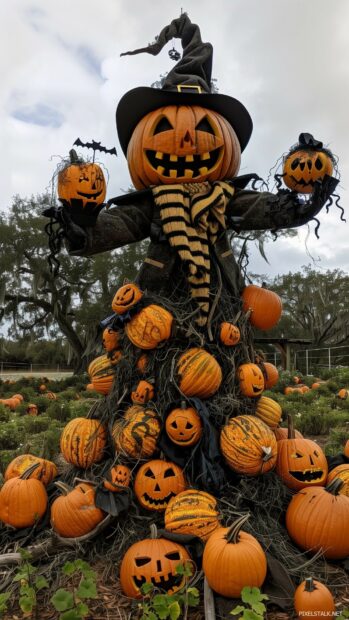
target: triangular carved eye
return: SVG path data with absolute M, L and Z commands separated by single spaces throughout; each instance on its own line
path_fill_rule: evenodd
M 189 429 L 193 428 L 193 426 L 188 420 L 186 423 L 186 427 L 184 428 Z
M 158 133 L 174 129 L 166 117 L 162 117 L 156 126 L 154 130 L 154 135 L 158 134 Z
M 164 474 L 164 478 L 172 477 L 175 476 L 175 473 L 173 469 L 172 468 L 168 468 L 168 470 L 167 468 Z
M 140 558 L 135 558 L 135 563 L 137 567 L 139 567 L 143 566 L 151 561 L 151 558 L 149 557 L 142 557 Z
M 196 127 L 196 130 L 206 132 L 211 134 L 215 136 L 214 131 L 209 122 L 207 117 L 204 117 L 198 124 Z
M 179 552 L 173 551 L 175 552 L 170 552 L 166 554 L 165 555 L 166 558 L 172 560 L 180 560 L 181 558 Z
M 155 479 L 155 476 L 151 469 L 147 469 L 144 474 L 145 477 L 149 477 Z

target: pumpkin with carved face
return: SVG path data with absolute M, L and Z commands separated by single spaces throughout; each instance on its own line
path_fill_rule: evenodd
M 166 433 L 173 443 L 185 447 L 196 445 L 202 436 L 202 424 L 201 419 L 196 410 L 192 407 L 186 407 L 185 402 L 183 402 L 180 408 L 176 408 L 169 413 L 165 423 Z
M 169 105 L 150 112 L 143 117 L 134 130 L 126 152 L 131 177 L 136 189 L 141 189 L 154 185 L 194 182 L 213 181 L 234 177 L 240 168 L 241 147 L 234 130 L 227 120 L 217 112 L 196 105 L 190 106 Z
M 299 193 L 308 194 L 314 191 L 314 185 L 316 181 L 321 181 L 325 175 L 331 176 L 333 171 L 333 161 L 331 153 L 325 149 L 313 149 L 300 148 L 289 153 L 284 160 L 283 169 L 283 181 L 288 188 Z
M 106 195 L 106 181 L 101 167 L 96 163 L 72 163 L 59 172 L 58 177 L 58 194 L 59 198 L 69 203 L 73 200 L 79 200 L 84 208 L 88 204 L 99 205 L 103 203 Z
M 234 346 L 238 344 L 240 340 L 240 332 L 239 328 L 235 325 L 229 322 L 222 322 L 220 328 L 220 339 L 222 343 L 226 346 Z
M 145 404 L 154 398 L 155 393 L 153 385 L 147 381 L 141 380 L 138 384 L 137 388 L 131 393 L 131 399 L 133 403 L 140 404 Z
M 185 576 L 177 574 L 176 567 L 184 564 L 191 559 L 185 548 L 179 544 L 166 539 L 153 537 L 151 538 L 142 540 L 135 543 L 129 548 L 123 558 L 120 569 L 120 581 L 122 589 L 125 595 L 132 598 L 142 598 L 141 587 L 146 583 L 152 583 L 154 587 L 162 590 L 166 590 L 169 595 L 177 591 L 185 585 Z
M 276 468 L 276 472 L 282 479 L 285 485 L 289 488 L 297 491 L 309 486 L 324 486 L 326 482 L 328 470 L 327 460 L 321 448 L 314 441 L 303 438 L 296 438 L 292 439 L 285 439 L 278 441 L 278 454 Z
M 134 490 L 139 503 L 145 508 L 149 510 L 161 511 L 165 510 L 171 498 L 186 489 L 186 485 L 182 469 L 176 464 L 158 459 L 147 462 L 141 466 L 137 473 L 134 486 Z
M 126 465 L 117 464 L 108 471 L 103 483 L 104 488 L 110 491 L 115 492 L 120 492 L 125 490 L 129 486 L 131 478 L 131 470 Z
M 119 332 L 116 331 L 111 328 L 108 327 L 104 329 L 102 336 L 102 345 L 104 349 L 108 352 L 110 352 L 115 350 L 120 347 L 119 346 Z
M 142 298 L 143 294 L 136 284 L 132 283 L 127 284 L 119 288 L 114 297 L 112 303 L 112 307 L 113 311 L 120 315 L 124 314 L 132 307 Z
M 241 391 L 243 395 L 250 397 L 258 397 L 263 391 L 265 387 L 265 383 L 263 373 L 259 366 L 255 364 L 250 363 L 246 363 L 239 366 L 237 372 Z
M 125 328 L 127 336 L 132 343 L 137 347 L 144 350 L 149 350 L 154 349 L 162 342 L 169 339 L 171 335 L 173 320 L 172 314 L 164 308 L 156 304 L 152 304 L 139 311 L 127 324 Z

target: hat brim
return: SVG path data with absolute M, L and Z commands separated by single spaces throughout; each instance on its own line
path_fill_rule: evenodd
M 117 131 L 122 150 L 126 156 L 128 145 L 135 127 L 146 114 L 158 108 L 169 105 L 199 105 L 219 113 L 228 121 L 233 128 L 238 138 L 242 151 L 246 148 L 252 132 L 253 126 L 252 120 L 246 108 L 236 99 L 226 95 L 207 93 L 187 93 L 157 89 L 149 87 L 137 87 L 127 92 L 122 98 L 117 106 L 116 117 Z

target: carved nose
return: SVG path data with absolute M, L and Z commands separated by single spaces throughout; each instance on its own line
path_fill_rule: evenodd
M 312 160 L 308 159 L 307 162 L 308 169 L 311 170 L 312 166 Z
M 300 164 L 300 168 L 303 172 L 305 166 L 305 162 L 301 162 Z
M 160 492 L 160 488 L 158 484 L 156 484 L 154 490 L 158 492 L 159 490 Z
M 181 140 L 181 148 L 187 147 L 190 146 L 194 146 L 194 143 L 189 131 L 187 130 L 184 136 Z

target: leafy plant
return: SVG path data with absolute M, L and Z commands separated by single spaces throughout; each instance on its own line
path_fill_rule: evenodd
M 256 587 L 251 587 L 245 586 L 241 592 L 241 600 L 246 605 L 238 605 L 229 613 L 234 616 L 239 616 L 238 620 L 263 620 L 266 612 L 266 607 L 262 600 L 268 600 L 268 596 L 261 593 L 260 589 Z
M 142 614 L 139 620 L 178 620 L 179 618 L 186 619 L 189 608 L 198 606 L 199 602 L 199 591 L 194 587 L 187 587 L 193 573 L 191 565 L 188 562 L 184 564 L 179 564 L 176 568 L 176 574 L 184 576 L 185 582 L 183 587 L 177 592 L 171 595 L 166 593 L 158 593 L 158 589 L 151 583 L 147 583 L 143 584 L 141 591 L 144 596 L 143 600 L 139 605 Z
M 43 589 L 49 587 L 48 582 L 44 576 L 38 574 L 38 568 L 32 565 L 30 562 L 32 556 L 29 552 L 23 549 L 20 549 L 21 560 L 20 565 L 15 574 L 13 579 L 13 583 L 19 583 L 19 605 L 23 613 L 32 614 L 37 607 L 37 593 Z M 3 605 L 6 605 L 10 597 L 10 593 L 5 593 L 4 596 Z M 0 611 L 5 611 L 1 607 L 0 605 Z
M 59 620 L 81 620 L 90 614 L 90 610 L 86 602 L 90 599 L 95 599 L 98 597 L 96 583 L 96 574 L 91 568 L 89 564 L 81 559 L 65 563 L 62 569 L 62 573 L 71 580 L 71 589 L 59 588 L 50 599 L 56 611 L 60 612 Z M 77 576 L 79 581 L 76 587 L 74 577 Z
M 342 610 L 339 616 L 337 616 L 337 620 L 345 620 L 349 618 L 349 608 L 346 608 Z

